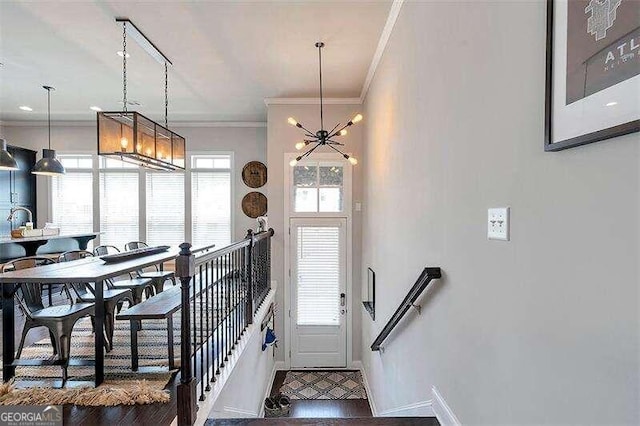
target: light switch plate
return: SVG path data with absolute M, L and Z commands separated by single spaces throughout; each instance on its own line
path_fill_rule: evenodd
M 487 234 L 488 239 L 493 240 L 498 240 L 509 241 L 510 237 L 510 207 L 505 207 L 503 208 L 492 208 L 488 209 Z

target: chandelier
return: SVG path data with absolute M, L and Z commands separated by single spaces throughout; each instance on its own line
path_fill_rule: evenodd
M 115 157 L 123 161 L 154 170 L 176 171 L 185 169 L 185 159 L 186 143 L 185 139 L 168 128 L 168 65 L 172 65 L 171 61 L 129 20 L 125 18 L 116 18 L 116 22 L 121 22 L 123 26 L 123 111 L 97 112 L 98 154 L 104 156 Z M 131 35 L 145 51 L 164 66 L 165 85 L 164 86 L 165 104 L 164 127 L 137 112 L 127 110 L 127 34 Z
M 304 133 L 305 138 L 300 142 L 296 143 L 295 148 L 299 151 L 311 145 L 312 145 L 306 152 L 292 160 L 289 164 L 293 167 L 301 160 L 309 156 L 320 146 L 326 146 L 335 151 L 347 160 L 353 165 L 357 165 L 357 159 L 344 153 L 338 147 L 345 145 L 333 139 L 347 134 L 347 128 L 359 122 L 363 119 L 362 115 L 358 114 L 341 127 L 340 123 L 336 124 L 331 131 L 324 130 L 323 111 L 323 97 L 322 74 L 322 49 L 324 46 L 324 42 L 318 42 L 314 45 L 318 48 L 319 66 L 320 104 L 320 130 L 314 133 L 310 131 L 292 117 L 288 117 L 288 123 L 291 125 L 301 129 Z

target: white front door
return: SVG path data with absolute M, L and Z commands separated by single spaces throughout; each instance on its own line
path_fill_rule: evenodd
M 346 305 L 346 218 L 307 218 L 305 219 L 291 219 L 290 245 L 291 249 L 291 367 L 296 368 L 319 367 L 346 367 L 347 362 L 346 337 L 347 324 Z

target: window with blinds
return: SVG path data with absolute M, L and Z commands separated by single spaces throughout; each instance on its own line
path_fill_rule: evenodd
M 146 243 L 153 246 L 160 245 L 179 245 L 185 241 L 185 210 L 184 173 L 146 172 Z
M 60 232 L 65 234 L 74 233 L 93 232 L 93 186 L 92 155 L 59 155 L 59 159 L 66 169 L 66 175 L 51 177 L 51 222 L 60 227 Z
M 192 196 L 191 206 L 192 222 L 192 243 L 195 247 L 214 244 L 218 247 L 223 247 L 231 243 L 231 155 L 192 155 L 191 174 Z
M 340 255 L 340 227 L 333 227 L 302 226 L 297 229 L 296 277 L 297 281 L 297 325 L 339 325 L 340 317 L 340 278 L 341 274 Z
M 139 174 L 137 166 L 109 159 L 103 158 L 99 179 L 100 193 L 100 229 L 102 233 L 100 237 L 100 244 L 114 245 L 122 250 L 127 242 L 139 240 Z

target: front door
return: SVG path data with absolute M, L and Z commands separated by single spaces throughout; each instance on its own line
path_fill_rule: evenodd
M 346 367 L 346 333 L 347 327 L 346 302 L 346 218 L 309 218 L 307 219 L 291 219 L 291 297 L 291 367 L 296 368 L 321 367 Z

